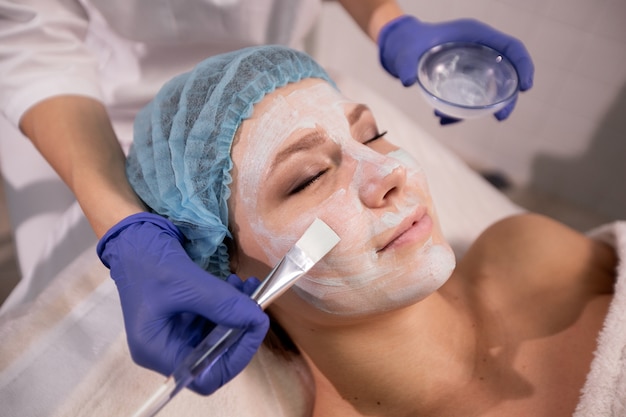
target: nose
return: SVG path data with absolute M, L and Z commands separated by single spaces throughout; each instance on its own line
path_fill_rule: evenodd
M 393 205 L 397 199 L 402 195 L 407 179 L 406 169 L 402 164 L 398 164 L 397 160 L 390 158 L 384 157 L 374 161 L 366 161 L 362 162 L 361 173 L 362 182 L 359 186 L 359 191 L 360 197 L 364 205 L 371 208 L 381 208 L 389 205 Z

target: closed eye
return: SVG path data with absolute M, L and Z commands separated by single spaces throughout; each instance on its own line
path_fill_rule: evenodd
M 289 192 L 289 195 L 293 195 L 299 193 L 307 188 L 320 179 L 321 176 L 325 174 L 328 170 L 329 169 L 325 169 L 310 177 L 306 179 L 299 184 L 295 187 Z
M 387 134 L 387 131 L 383 131 L 383 132 L 377 134 L 373 137 L 362 143 L 365 145 L 367 145 L 383 137 Z

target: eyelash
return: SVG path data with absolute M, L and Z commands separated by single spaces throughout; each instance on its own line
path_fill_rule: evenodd
M 383 137 L 387 134 L 387 131 L 383 131 L 383 132 L 377 134 L 373 137 L 362 143 L 365 145 L 366 145 L 374 141 Z
M 315 182 L 323 175 L 329 170 L 326 169 L 319 172 L 313 176 L 307 179 L 293 189 L 289 192 L 289 195 L 293 195 L 298 193 L 302 191 L 307 188 Z

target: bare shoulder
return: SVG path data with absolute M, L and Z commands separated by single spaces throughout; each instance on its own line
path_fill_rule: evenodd
M 612 248 L 550 218 L 535 214 L 521 214 L 501 220 L 485 230 L 459 262 L 457 277 L 453 284 L 463 288 L 468 308 L 480 327 L 479 342 L 489 352 L 496 352 L 491 347 L 498 346 L 501 350 L 492 358 L 516 358 L 496 362 L 494 375 L 502 375 L 499 385 L 515 392 L 520 380 L 528 384 L 527 393 L 509 404 L 513 407 L 525 407 L 524 412 L 517 409 L 515 415 L 554 415 L 567 409 L 573 410 L 586 377 L 596 346 L 596 336 L 601 328 L 611 301 L 616 272 L 617 256 Z
M 611 247 L 548 217 L 538 214 L 526 213 L 506 218 L 494 224 L 484 231 L 467 253 L 473 262 L 478 262 L 481 268 L 498 271 L 501 276 L 502 271 L 510 271 L 507 275 L 512 279 L 522 279 L 525 284 L 535 283 L 539 285 L 552 286 L 583 286 L 592 292 L 603 293 L 611 292 L 614 284 L 617 259 L 615 252 Z

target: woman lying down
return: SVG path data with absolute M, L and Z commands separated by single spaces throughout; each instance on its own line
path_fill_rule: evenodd
M 343 98 L 325 72 L 308 55 L 273 46 L 248 49 L 209 59 L 167 85 L 137 119 L 135 143 L 128 160 L 128 173 L 135 190 L 154 211 L 167 217 L 187 236 L 186 249 L 195 261 L 214 274 L 226 277 L 232 271 L 242 278 L 265 276 L 317 216 L 340 235 L 342 241 L 290 290 L 272 304 L 268 310 L 274 322 L 272 345 L 283 354 L 304 355 L 315 378 L 314 416 L 571 416 L 576 408 L 596 347 L 596 340 L 612 300 L 618 259 L 612 248 L 540 215 L 524 214 L 502 220 L 486 230 L 458 263 L 442 235 L 425 176 L 418 163 L 387 140 L 367 106 Z M 225 238 L 215 242 L 207 236 L 218 229 Z

